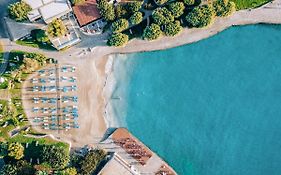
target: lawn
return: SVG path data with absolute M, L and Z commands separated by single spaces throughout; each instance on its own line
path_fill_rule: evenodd
M 9 55 L 9 63 L 5 73 L 1 76 L 6 79 L 6 82 L 10 81 L 12 83 L 4 84 L 6 85 L 0 88 L 5 88 L 11 96 L 11 101 L 9 102 L 4 100 L 0 100 L 0 104 L 2 104 L 2 108 L 0 109 L 0 113 L 3 117 L 0 117 L 0 141 L 7 141 L 11 139 L 8 133 L 12 130 L 18 126 L 23 127 L 27 125 L 27 120 L 22 106 L 21 97 L 21 85 L 24 80 L 28 77 L 29 73 L 32 73 L 31 67 L 26 66 L 24 59 L 26 58 L 33 60 L 38 63 L 39 68 L 45 65 L 47 58 L 43 55 L 36 53 L 30 53 L 19 51 L 11 51 Z
M 239 10 L 252 8 L 256 8 L 261 6 L 267 3 L 273 1 L 271 0 L 230 0 L 233 1 L 236 5 L 236 9 Z
M 32 47 L 37 48 L 48 50 L 57 50 L 49 43 L 43 44 L 36 41 L 35 39 L 31 38 L 30 39 L 18 40 L 15 42 L 20 45 Z

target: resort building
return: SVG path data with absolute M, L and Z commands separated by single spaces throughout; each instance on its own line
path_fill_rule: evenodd
M 176 175 L 177 173 L 165 162 L 157 155 L 153 152 L 130 133 L 127 129 L 123 128 L 118 128 L 104 141 L 100 143 L 99 147 L 101 147 L 109 152 L 114 152 L 114 155 L 100 171 L 99 175 L 106 174 L 112 174 L 109 172 L 114 172 L 114 174 L 119 175 L 134 175 L 145 174 L 168 175 Z
M 27 4 L 33 9 L 28 14 L 28 18 L 31 23 L 30 24 L 26 23 L 22 23 L 10 22 L 10 20 L 6 20 L 7 25 L 11 40 L 16 41 L 14 40 L 29 38 L 32 30 L 36 29 L 40 29 L 47 30 L 48 26 L 46 26 L 55 19 L 61 19 L 67 30 L 67 32 L 65 35 L 58 37 L 49 37 L 50 40 L 54 48 L 58 50 L 73 46 L 81 41 L 80 37 L 76 28 L 75 27 L 76 20 L 72 13 L 72 9 L 69 0 L 22 0 Z M 13 26 L 18 26 L 21 25 L 22 30 L 18 31 L 18 27 L 16 28 Z
M 23 0 L 25 3 L 29 5 L 32 9 L 32 10 L 33 11 L 29 12 L 28 17 L 31 22 L 33 22 L 39 19 L 43 19 L 45 23 L 49 23 L 53 20 L 57 18 L 59 18 L 65 15 L 66 15 L 72 11 L 71 6 L 68 0 Z
M 99 12 L 99 10 L 97 6 L 97 1 L 95 0 L 87 0 L 86 2 L 79 4 L 76 5 L 72 7 L 73 9 L 73 14 L 75 15 L 77 22 L 79 25 L 81 29 L 81 31 L 87 34 L 99 34 L 102 32 L 102 28 L 104 27 L 106 23 L 102 18 Z
M 11 40 L 15 41 L 18 40 L 23 40 L 31 37 L 31 31 L 36 29 L 40 29 L 47 30 L 49 25 L 53 20 L 57 19 L 61 19 L 67 30 L 66 34 L 62 36 L 57 37 L 53 37 L 49 36 L 52 46 L 58 50 L 64 49 L 73 46 L 81 41 L 80 37 L 82 33 L 86 35 L 92 35 L 101 34 L 105 25 L 106 25 L 106 21 L 102 18 L 99 12 L 97 5 L 97 0 L 88 0 L 80 4 L 74 5 L 72 6 L 69 0 L 21 0 L 30 6 L 32 10 L 28 14 L 28 18 L 30 23 L 25 22 L 19 23 L 9 19 L 10 18 L 5 19 L 10 36 Z M 19 27 L 22 30 L 18 30 Z

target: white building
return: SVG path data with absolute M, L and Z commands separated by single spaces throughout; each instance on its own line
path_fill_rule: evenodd
M 31 22 L 32 22 L 41 18 L 48 24 L 49 23 L 54 19 L 59 18 L 67 14 L 72 11 L 71 6 L 68 0 L 23 0 L 25 3 L 29 5 L 32 9 L 32 11 L 28 13 L 28 17 Z

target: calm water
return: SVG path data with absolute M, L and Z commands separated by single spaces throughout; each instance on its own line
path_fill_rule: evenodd
M 123 72 L 117 75 L 118 86 L 114 94 L 126 99 L 121 102 L 112 101 L 119 119 L 123 121 L 130 131 L 168 162 L 179 174 L 188 175 L 281 175 L 281 26 L 266 26 L 258 25 L 232 28 L 206 40 L 193 44 L 168 50 L 127 55 L 127 60 L 121 55 L 116 64 L 116 72 Z

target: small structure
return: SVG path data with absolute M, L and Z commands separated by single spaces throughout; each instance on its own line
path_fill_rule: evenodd
M 28 15 L 29 20 L 32 22 L 41 18 L 45 21 L 44 22 L 48 24 L 49 23 L 54 19 L 59 18 L 67 14 L 72 11 L 68 0 L 23 0 L 25 3 L 29 5 L 32 9 L 32 10 Z
M 101 18 L 101 16 L 98 9 L 96 0 L 89 0 L 84 3 L 73 6 L 73 10 L 74 14 L 76 17 L 78 22 L 81 27 L 86 25 Z
M 105 22 L 102 18 L 99 12 L 99 10 L 97 6 L 97 1 L 95 0 L 87 0 L 87 1 L 81 4 L 76 5 L 71 8 L 73 8 L 73 12 L 81 29 L 84 33 L 93 34 L 99 34 L 102 32 L 102 28 L 105 26 Z

